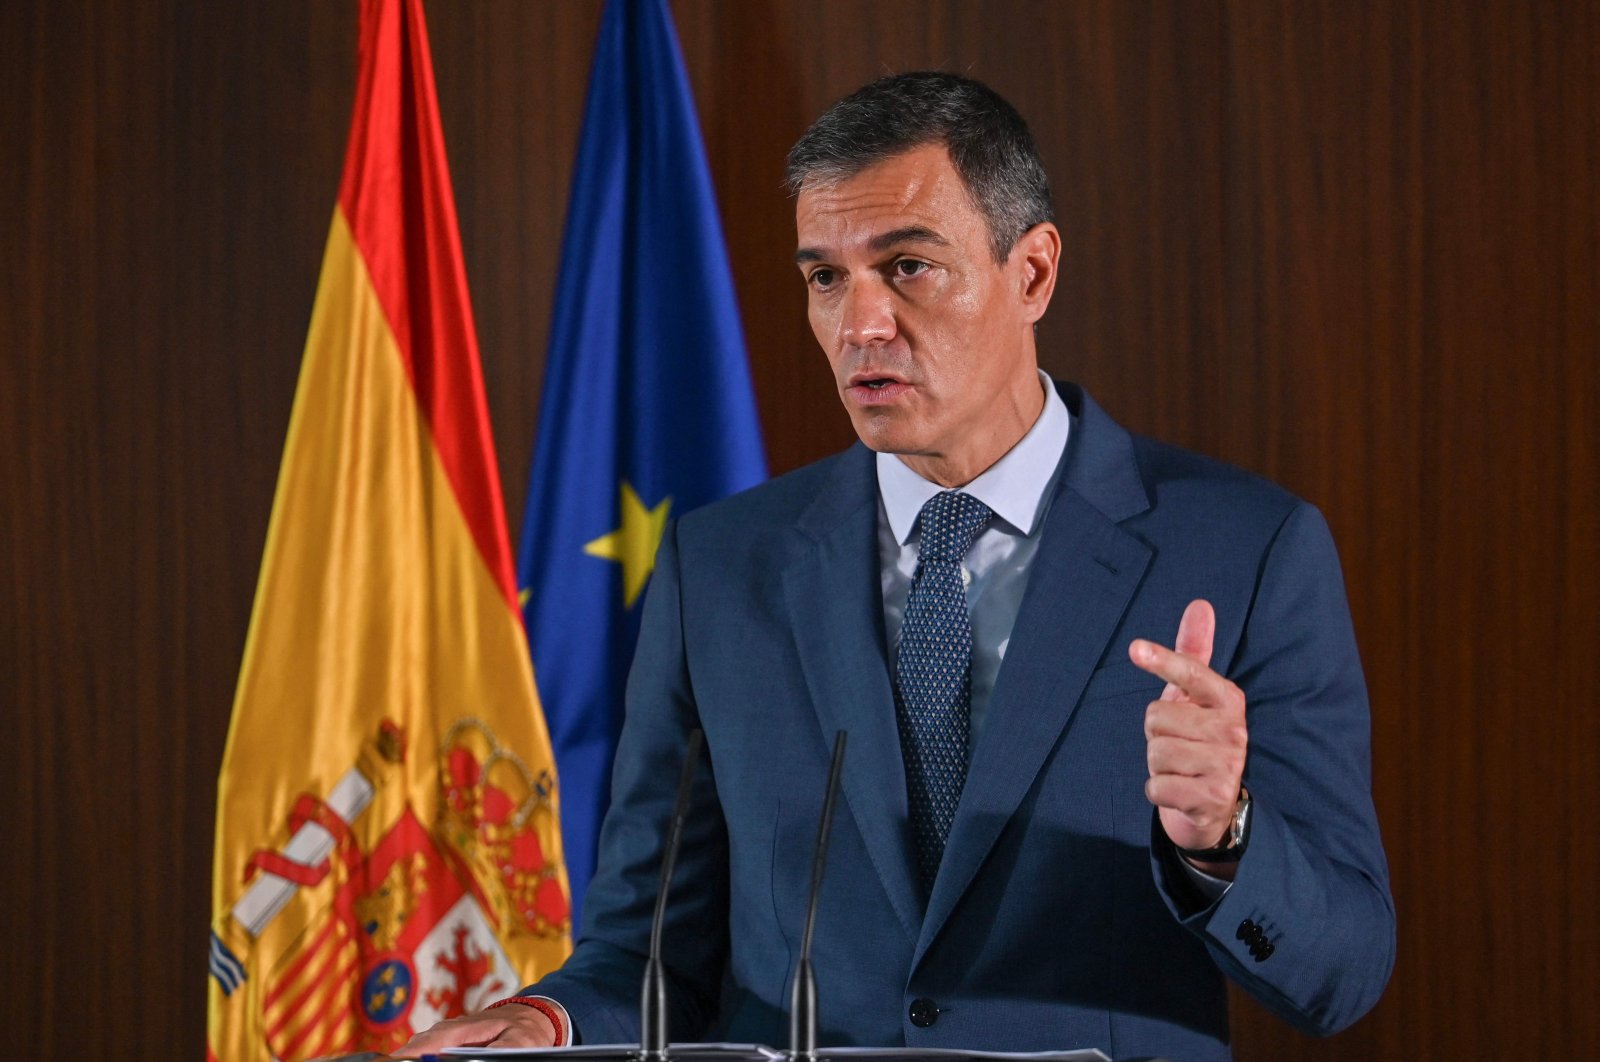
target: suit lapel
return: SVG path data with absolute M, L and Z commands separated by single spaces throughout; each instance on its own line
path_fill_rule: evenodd
M 877 544 L 877 488 L 873 454 L 859 444 L 840 458 L 836 470 L 796 525 L 792 555 L 784 571 L 784 584 L 803 672 L 827 741 L 839 729 L 850 734 L 842 784 L 843 794 L 908 939 L 916 940 L 923 921 L 923 902 L 916 879 L 910 839 L 904 773 L 886 657 Z
M 1134 595 L 1151 557 L 1149 546 L 1117 524 L 1149 506 L 1134 460 L 1131 438 L 1079 390 L 1062 389 L 1075 418 L 1068 449 L 1003 664 L 998 675 L 944 857 L 919 934 L 918 959 L 932 943 L 1069 724 L 1081 694 Z

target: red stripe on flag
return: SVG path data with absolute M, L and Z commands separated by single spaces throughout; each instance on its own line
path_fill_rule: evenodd
M 328 998 L 315 1011 L 305 1011 L 307 1004 L 321 991 L 328 991 L 330 999 L 350 994 L 354 990 L 352 986 L 341 983 L 342 975 L 330 974 L 307 981 L 284 1007 L 278 1018 L 264 1031 L 269 1043 L 277 1041 L 291 1029 L 298 1025 L 302 1034 L 306 1028 L 316 1026 L 327 1012 L 329 1004 Z M 355 958 L 347 960 L 343 967 L 331 965 L 340 958 L 335 952 L 330 958 L 330 970 L 345 970 L 354 966 Z M 279 1053 L 280 1057 L 287 1056 L 285 1051 Z
M 349 983 L 350 977 L 358 968 L 358 956 L 353 955 L 349 961 L 339 968 L 326 980 L 335 986 L 321 1008 L 307 1018 L 301 1029 L 287 1042 L 274 1048 L 274 1053 L 280 1058 L 286 1059 L 300 1053 L 299 1049 L 311 1034 L 323 1026 L 331 1014 L 340 1017 L 350 1015 L 352 1003 L 351 995 L 353 990 Z M 274 1035 L 269 1031 L 268 1038 L 270 1043 Z
M 337 917 L 329 917 L 326 925 L 302 950 L 292 964 L 283 971 L 265 997 L 263 1005 L 264 1009 L 270 1009 L 288 988 L 297 981 L 302 971 L 322 952 L 329 941 L 341 928 Z
M 362 0 L 359 84 L 339 200 L 402 356 L 419 405 L 432 431 L 434 444 L 477 545 L 513 611 L 520 617 L 496 457 L 491 433 L 436 96 L 433 71 L 421 0 Z
M 330 979 L 326 971 L 334 967 L 346 951 L 351 956 L 345 963 L 346 968 L 359 959 L 359 953 L 353 944 L 342 940 L 337 947 L 330 951 L 324 951 L 316 964 L 309 968 L 310 976 L 294 984 L 299 990 L 285 1003 L 278 1017 L 267 1029 L 268 1038 L 275 1038 L 298 1019 L 304 1018 L 303 1008 Z

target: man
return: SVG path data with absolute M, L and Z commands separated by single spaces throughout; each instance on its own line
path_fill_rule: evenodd
M 674 1037 L 784 1042 L 789 978 L 803 921 L 808 865 L 834 732 L 851 736 L 813 954 L 820 988 L 821 1042 L 1020 1050 L 1096 1046 L 1114 1057 L 1228 1058 L 1225 974 L 1296 1026 L 1324 1035 L 1352 1023 L 1377 1001 L 1393 963 L 1393 908 L 1369 788 L 1367 703 L 1333 544 L 1317 511 L 1263 481 L 1123 431 L 1080 388 L 1054 385 L 1038 371 L 1033 331 L 1056 286 L 1060 244 L 1045 178 L 1022 118 L 985 86 L 947 74 L 885 77 L 833 106 L 789 156 L 809 317 L 863 445 L 684 518 L 664 535 L 632 674 L 609 819 L 574 956 L 516 1004 L 447 1022 L 408 1045 L 413 1053 L 449 1043 L 527 1043 L 636 1041 L 640 974 L 674 782 L 690 730 L 704 729 L 709 750 L 688 824 L 665 934 Z

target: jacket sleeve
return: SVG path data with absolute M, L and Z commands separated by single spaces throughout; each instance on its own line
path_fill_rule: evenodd
M 610 807 L 602 827 L 596 873 L 585 898 L 583 922 L 573 954 L 563 966 L 529 989 L 561 1002 L 586 1043 L 638 1042 L 641 983 L 669 822 L 690 733 L 699 726 L 684 650 L 676 522 L 666 528 L 643 609 L 641 632 L 627 686 L 627 708 L 614 766 Z M 714 749 L 707 749 L 698 768 L 692 804 L 685 823 L 663 935 L 663 960 L 668 974 L 669 1032 L 673 1040 L 695 1040 L 714 1020 L 727 944 L 727 837 L 715 790 Z
M 1157 820 L 1152 831 L 1152 859 L 1158 885 L 1174 915 L 1203 941 L 1223 972 L 1283 1019 L 1312 1035 L 1330 1035 L 1352 1024 L 1376 1004 L 1394 964 L 1395 918 L 1385 858 L 1371 796 L 1369 707 L 1337 555 L 1326 522 L 1314 508 L 1302 502 L 1285 518 L 1263 560 L 1245 628 L 1226 674 L 1246 693 L 1249 743 L 1243 782 L 1253 798 L 1249 843 L 1233 884 L 1217 902 L 1207 905 L 1191 892 Z

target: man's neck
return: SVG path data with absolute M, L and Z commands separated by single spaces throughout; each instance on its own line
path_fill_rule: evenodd
M 947 489 L 960 488 L 980 476 L 1013 449 L 1035 424 L 1043 411 L 1045 403 L 1044 385 L 1036 370 L 1032 375 L 1033 386 L 1023 385 L 1013 390 L 1014 400 L 988 423 L 981 426 L 964 441 L 960 448 L 947 453 L 898 454 L 899 459 L 916 474 Z

